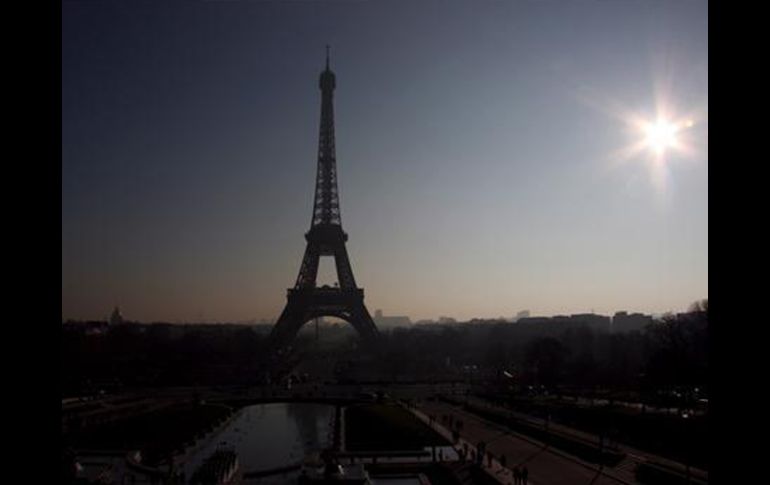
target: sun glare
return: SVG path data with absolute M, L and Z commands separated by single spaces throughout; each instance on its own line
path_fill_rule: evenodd
M 706 119 L 703 110 L 694 110 L 684 116 L 676 115 L 676 107 L 662 98 L 655 100 L 656 114 L 649 113 L 645 115 L 626 108 L 620 103 L 599 98 L 584 97 L 583 99 L 625 124 L 625 133 L 628 143 L 609 154 L 609 159 L 612 164 L 634 161 L 645 163 L 649 168 L 652 183 L 660 193 L 665 192 L 671 162 L 693 160 L 699 155 L 700 140 L 695 129 Z
M 647 123 L 643 129 L 645 137 L 645 142 L 646 146 L 653 150 L 658 155 L 663 155 L 666 150 L 677 146 L 677 133 L 681 130 L 678 125 L 666 120 L 659 120 L 653 123 Z

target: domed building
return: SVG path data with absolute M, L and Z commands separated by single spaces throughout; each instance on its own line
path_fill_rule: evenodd
M 110 326 L 117 325 L 124 323 L 124 321 L 119 309 L 120 308 L 116 306 L 109 319 L 109 324 Z

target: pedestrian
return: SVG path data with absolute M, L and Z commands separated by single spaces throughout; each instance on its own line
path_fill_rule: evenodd
M 491 468 L 492 468 L 493 455 L 491 451 L 488 451 L 487 454 L 488 467 Z
M 477 455 L 478 461 L 478 465 L 483 466 L 483 462 L 484 456 L 486 453 L 486 444 L 484 441 L 480 441 L 477 446 L 478 456 Z
M 515 466 L 513 472 L 514 480 L 514 484 L 516 485 L 520 485 L 521 481 L 521 474 L 519 466 Z
M 521 476 L 523 485 L 527 485 L 528 477 L 528 469 L 525 464 L 525 466 L 523 468 Z

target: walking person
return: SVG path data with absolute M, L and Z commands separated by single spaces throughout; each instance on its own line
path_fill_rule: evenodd
M 514 467 L 513 471 L 514 481 L 514 485 L 520 485 L 521 481 L 521 474 L 519 466 L 518 465 Z
M 527 485 L 528 479 L 528 469 L 525 464 L 525 466 L 523 468 L 521 476 L 522 480 L 522 485 Z

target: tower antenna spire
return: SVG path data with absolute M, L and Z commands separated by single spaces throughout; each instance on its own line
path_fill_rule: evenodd
M 330 51 L 330 47 L 327 43 L 326 48 L 326 70 L 329 70 L 329 65 Z

